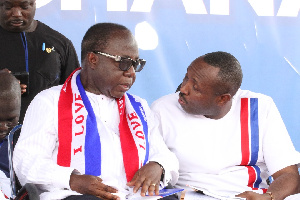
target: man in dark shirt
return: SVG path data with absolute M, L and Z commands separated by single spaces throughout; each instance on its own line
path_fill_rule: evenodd
M 0 71 L 0 190 L 8 197 L 10 197 L 10 187 L 9 172 L 8 149 L 8 143 L 7 136 L 14 126 L 16 126 L 18 123 L 20 113 L 21 99 L 21 95 L 20 86 L 16 78 L 12 75 L 4 71 Z M 0 192 L 0 200 L 1 198 L 1 194 Z
M 22 99 L 20 121 L 22 123 L 26 110 L 31 101 L 37 93 L 52 86 L 62 84 L 73 70 L 79 67 L 78 57 L 71 41 L 61 34 L 39 21 L 33 19 L 35 14 L 36 6 L 36 0 L 0 0 L 0 69 L 7 68 L 13 73 L 18 73 L 29 74 L 24 76 L 29 76 L 29 84 L 21 82 L 22 92 L 26 89 L 26 93 L 22 94 Z

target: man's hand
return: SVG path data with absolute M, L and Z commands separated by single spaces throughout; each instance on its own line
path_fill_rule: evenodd
M 21 94 L 25 93 L 26 91 L 27 85 L 23 84 L 20 84 L 21 87 Z M 18 82 L 20 83 L 20 81 Z
M 260 194 L 250 191 L 246 191 L 238 195 L 236 195 L 236 197 L 240 197 L 245 198 L 248 200 L 270 200 L 271 198 L 269 194 Z
M 112 194 L 110 193 L 115 193 L 118 191 L 117 190 L 109 186 L 102 183 L 102 179 L 98 177 L 89 175 L 77 175 L 73 173 L 72 172 L 70 179 L 70 186 L 71 190 L 75 191 L 82 194 L 87 194 L 96 196 L 104 200 L 120 200 L 120 198 L 119 197 Z
M 272 194 L 273 198 L 277 200 L 282 200 L 286 198 L 287 196 L 292 195 L 297 193 L 299 188 L 299 181 L 300 183 L 298 168 L 296 165 L 292 165 L 279 170 L 271 176 L 275 179 L 274 180 L 270 185 L 268 189 L 268 191 L 273 193 Z M 271 198 L 269 194 L 257 194 L 253 192 L 247 191 L 249 192 L 244 192 L 236 196 L 247 198 L 247 200 L 270 200 Z
M 133 191 L 136 193 L 139 189 L 141 186 L 141 196 L 145 196 L 147 191 L 149 195 L 153 195 L 154 190 L 155 191 L 155 195 L 159 195 L 159 188 L 161 176 L 163 171 L 158 163 L 154 162 L 151 161 L 138 170 L 131 181 L 126 184 L 129 186 L 134 186 Z

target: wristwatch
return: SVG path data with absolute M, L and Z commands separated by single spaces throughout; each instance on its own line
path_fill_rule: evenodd
M 162 171 L 161 177 L 161 181 L 165 180 L 164 179 L 165 171 L 163 167 L 160 163 L 156 162 L 154 163 L 156 163 L 161 167 Z

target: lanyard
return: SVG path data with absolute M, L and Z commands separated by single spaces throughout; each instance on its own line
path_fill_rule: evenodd
M 20 33 L 23 45 L 25 52 L 25 58 L 26 68 L 26 72 L 29 72 L 28 59 L 28 47 L 26 37 L 25 32 L 22 32 Z

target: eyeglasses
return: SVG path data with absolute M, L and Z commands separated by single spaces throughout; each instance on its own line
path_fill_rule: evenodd
M 119 69 L 123 71 L 128 71 L 132 65 L 135 71 L 136 72 L 140 72 L 142 70 L 146 63 L 146 60 L 142 59 L 139 59 L 135 61 L 130 58 L 123 57 L 116 55 L 112 55 L 105 53 L 97 51 L 93 51 L 93 53 L 98 54 L 105 56 L 109 58 L 111 58 L 118 62 L 119 62 Z

